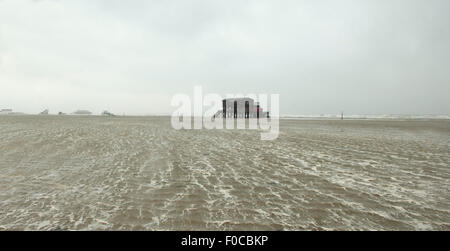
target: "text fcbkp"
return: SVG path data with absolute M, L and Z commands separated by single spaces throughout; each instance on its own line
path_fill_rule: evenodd
M 181 246 L 201 246 L 205 247 L 212 248 L 216 245 L 217 246 L 264 246 L 268 240 L 268 236 L 263 235 L 257 236 L 247 235 L 237 236 L 227 235 L 222 239 L 214 237 L 194 237 L 190 235 L 186 237 L 181 238 Z

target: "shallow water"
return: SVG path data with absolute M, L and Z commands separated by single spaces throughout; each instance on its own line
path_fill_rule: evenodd
M 450 120 L 408 120 L 404 121 L 388 120 L 282 120 L 279 139 L 272 141 L 259 141 L 260 132 L 248 130 L 172 130 L 169 117 L 142 117 L 0 116 L 0 229 L 7 230 L 194 230 L 450 230 Z

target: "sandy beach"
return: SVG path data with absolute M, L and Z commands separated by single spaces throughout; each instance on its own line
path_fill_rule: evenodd
M 0 116 L 0 230 L 450 230 L 450 120 L 326 120 L 288 119 L 280 121 L 280 135 L 276 141 L 261 141 L 258 130 L 173 130 L 168 117 L 22 116 Z

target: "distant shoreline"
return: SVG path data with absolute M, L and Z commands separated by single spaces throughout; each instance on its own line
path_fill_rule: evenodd
M 432 120 L 450 120 L 450 115 L 349 115 L 346 117 L 345 115 L 343 120 L 369 120 L 378 120 L 401 121 L 409 121 Z M 45 115 L 33 114 L 18 113 L 14 114 L 0 114 L 0 117 L 19 117 L 23 116 L 30 117 L 28 116 L 39 117 L 72 117 L 87 118 L 91 117 L 108 118 L 131 118 L 135 117 L 139 118 L 148 117 L 171 117 L 171 115 L 117 115 L 113 116 L 99 115 L 95 114 L 91 115 L 63 114 L 65 115 L 51 114 Z M 279 119 L 282 120 L 329 120 L 333 121 L 338 120 L 342 120 L 340 116 L 326 116 L 328 115 L 321 116 L 317 116 L 313 115 L 309 116 L 305 116 L 301 115 L 297 116 L 293 115 L 287 116 L 280 116 Z

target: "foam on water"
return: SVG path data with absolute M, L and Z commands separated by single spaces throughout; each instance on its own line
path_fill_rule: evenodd
M 445 120 L 374 121 L 282 120 L 280 137 L 274 141 L 259 141 L 259 132 L 240 130 L 172 130 L 169 118 L 161 117 L 117 118 L 103 117 L 57 117 L 15 116 L 0 118 L 0 229 L 51 229 L 184 230 L 339 230 L 343 229 L 354 230 L 450 230 L 450 123 Z

